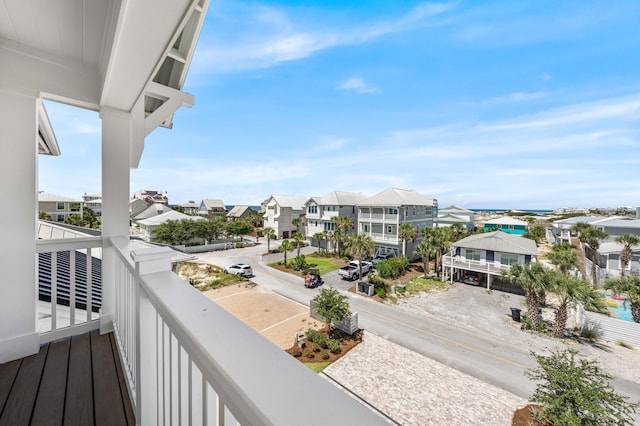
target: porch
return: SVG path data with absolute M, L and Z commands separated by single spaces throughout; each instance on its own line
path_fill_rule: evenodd
M 455 275 L 456 274 L 465 271 L 471 271 L 486 274 L 487 278 L 486 283 L 487 289 L 491 289 L 491 286 L 495 278 L 501 276 L 503 270 L 509 270 L 509 265 L 504 265 L 500 263 L 496 262 L 478 261 L 467 259 L 461 256 L 454 256 L 447 254 L 442 257 L 442 262 L 443 272 L 442 277 L 443 281 L 449 279 L 452 283 Z
M 39 353 L 0 365 L 0 424 L 21 425 L 34 424 L 135 425 L 135 419 L 119 358 L 113 333 L 101 335 L 96 331 L 41 345 Z

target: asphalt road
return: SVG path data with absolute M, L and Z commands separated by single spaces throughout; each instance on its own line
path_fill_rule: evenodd
M 345 292 L 349 296 L 351 310 L 358 313 L 360 327 L 402 346 L 517 395 L 529 399 L 536 386 L 524 374 L 525 370 L 536 365 L 535 361 L 528 349 L 469 329 L 457 326 L 456 324 L 414 314 L 371 300 L 366 297 Z M 249 248 L 199 254 L 200 259 L 222 267 L 235 263 L 247 263 L 253 266 L 254 275 L 251 279 L 258 284 L 290 299 L 307 305 L 320 289 L 308 289 L 304 287 L 302 278 L 267 267 L 268 263 L 283 259 L 283 254 L 260 256 L 267 250 L 263 244 Z M 626 380 L 618 379 L 613 383 L 617 391 L 630 397 L 635 401 L 640 401 L 640 385 Z

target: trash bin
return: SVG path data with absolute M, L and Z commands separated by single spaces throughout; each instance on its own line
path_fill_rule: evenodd
M 511 310 L 511 315 L 513 320 L 517 322 L 520 322 L 521 320 L 521 309 L 517 308 L 510 308 Z

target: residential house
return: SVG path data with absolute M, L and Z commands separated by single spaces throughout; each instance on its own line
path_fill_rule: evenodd
M 358 233 L 368 235 L 374 242 L 374 248 L 375 254 L 381 254 L 390 253 L 398 256 L 402 255 L 403 244 L 398 235 L 400 224 L 409 223 L 415 226 L 418 231 L 418 236 L 415 241 L 407 241 L 406 246 L 408 257 L 412 257 L 413 250 L 421 238 L 420 231 L 424 228 L 432 228 L 436 220 L 438 207 L 437 200 L 428 198 L 413 190 L 391 188 L 358 203 Z
M 489 232 L 498 230 L 509 234 L 518 235 L 524 235 L 527 231 L 528 223 L 525 221 L 519 220 L 509 216 L 504 216 L 499 218 L 487 221 L 484 224 L 484 232 Z
M 63 222 L 72 215 L 82 215 L 82 201 L 80 200 L 65 196 L 56 194 L 40 192 L 38 195 L 38 210 L 45 213 L 50 217 L 52 221 L 59 222 Z
M 203 424 L 213 422 L 228 424 L 295 424 L 304 418 L 308 424 L 383 424 L 383 419 L 311 371 L 210 300 L 171 271 L 172 251 L 165 247 L 143 248 L 129 238 L 129 212 L 130 168 L 139 166 L 146 136 L 160 126 L 172 128 L 175 110 L 193 104 L 193 97 L 182 89 L 209 4 L 209 0 L 158 0 L 71 2 L 36 1 L 28 2 L 15 1 L 3 9 L 0 25 L 0 144 L 0 181 L 10 184 L 2 199 L 12 208 L 4 211 L 0 225 L 4 240 L 0 252 L 4 276 L 0 284 L 0 376 L 6 384 L 0 415 L 0 424 L 63 423 L 65 413 L 77 424 L 92 424 L 97 417 L 106 424 Z M 46 101 L 58 101 L 72 107 L 98 112 L 101 121 L 102 235 L 69 239 L 37 239 L 35 219 L 38 208 L 37 154 L 55 152 L 43 107 Z M 68 307 L 56 297 L 66 280 L 76 284 L 84 278 L 52 267 L 47 274 L 52 293 L 47 316 L 38 317 L 39 254 L 48 253 L 52 258 L 101 249 L 100 273 L 102 302 L 100 311 L 77 309 L 76 285 L 70 285 Z M 320 401 L 331 407 L 319 418 L 309 417 Z
M 597 262 L 600 278 L 616 278 L 620 277 L 622 273 L 621 254 L 624 246 L 614 240 L 610 240 L 599 244 L 598 253 L 598 262 Z M 632 257 L 630 262 L 625 268 L 625 275 L 640 275 L 640 246 L 632 247 Z M 586 263 L 590 263 L 589 259 Z M 591 267 L 587 264 L 587 268 Z
M 102 195 L 98 193 L 90 194 L 84 193 L 83 198 L 84 206 L 90 208 L 93 212 L 96 217 L 100 217 L 102 214 Z
M 160 191 L 154 190 L 143 190 L 134 193 L 134 199 L 139 199 L 144 200 L 148 207 L 153 204 L 163 204 L 167 206 L 169 205 L 168 196 L 164 193 Z
M 195 202 L 196 201 L 189 201 L 187 202 L 179 205 L 181 206 L 184 211 L 185 214 L 189 215 L 193 215 L 197 214 L 200 208 L 200 204 Z
M 535 241 L 518 235 L 510 234 L 500 231 L 491 232 L 472 235 L 453 243 L 449 253 L 443 256 L 443 280 L 445 275 L 452 281 L 462 279 L 464 272 L 472 272 L 480 274 L 482 282 L 486 282 L 487 288 L 491 288 L 493 279 L 500 276 L 503 269 L 508 268 L 514 263 L 527 264 L 537 260 L 538 250 Z
M 321 242 L 312 237 L 317 233 L 332 232 L 338 229 L 334 219 L 339 216 L 348 217 L 352 219 L 353 225 L 350 230 L 346 230 L 347 234 L 352 233 L 356 233 L 358 228 L 358 203 L 368 198 L 365 194 L 339 191 L 335 191 L 319 197 L 311 197 L 305 203 L 306 234 L 312 245 L 320 247 Z
M 175 221 L 188 220 L 197 221 L 206 220 L 204 217 L 187 215 L 174 210 L 170 209 L 168 211 L 143 219 L 137 219 L 136 222 L 144 236 L 145 240 L 150 241 L 153 235 L 153 231 L 159 226 L 170 221 Z
M 459 223 L 461 225 L 468 231 L 473 231 L 475 227 L 475 219 L 473 211 L 457 206 L 454 205 L 438 210 L 437 226 L 445 226 L 449 227 L 455 223 Z
M 132 219 L 142 212 L 148 208 L 148 207 L 145 201 L 138 199 L 132 199 L 129 203 L 129 215 L 131 219 Z
M 204 217 L 210 218 L 218 217 L 222 217 L 226 218 L 227 210 L 225 205 L 222 200 L 216 199 L 203 199 L 200 204 L 197 214 Z
M 174 210 L 163 204 L 153 204 L 137 214 L 131 218 L 134 223 L 138 223 L 139 221 L 143 220 L 163 214 Z
M 246 205 L 236 205 L 231 209 L 227 215 L 228 221 L 234 221 L 240 219 L 247 219 L 257 215 L 257 214 L 250 206 Z
M 264 221 L 264 228 L 270 227 L 274 230 L 277 238 L 289 238 L 295 233 L 304 229 L 303 225 L 297 226 L 292 223 L 295 219 L 299 218 L 304 220 L 305 202 L 308 198 L 300 196 L 276 195 L 271 195 L 264 203 L 265 208 Z
M 556 244 L 560 244 L 563 242 L 570 242 L 572 237 L 576 237 L 576 233 L 572 232 L 571 228 L 578 223 L 596 224 L 600 222 L 610 220 L 610 217 L 596 216 L 578 216 L 555 221 L 552 224 L 551 230 L 555 240 Z

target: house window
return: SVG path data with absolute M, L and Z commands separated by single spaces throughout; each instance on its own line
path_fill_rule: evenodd
M 509 266 L 513 264 L 517 264 L 519 256 L 516 254 L 512 254 L 502 253 L 501 256 L 501 264 L 507 266 Z
M 65 218 L 65 216 L 63 215 L 57 215 L 57 221 L 60 222 L 64 222 Z
M 387 233 L 391 234 L 393 229 L 391 225 L 387 225 Z
M 415 216 L 416 214 L 416 209 L 417 208 L 413 207 L 412 215 Z
M 318 210 L 318 206 L 316 205 L 309 205 L 308 208 L 308 213 L 312 214 L 316 214 Z
M 65 209 L 64 202 L 57 202 L 57 210 L 63 210 Z
M 470 249 L 466 249 L 465 253 L 465 257 L 467 260 L 476 261 L 480 261 L 481 257 L 481 254 L 479 250 Z
M 325 222 L 324 225 L 324 230 L 327 231 L 334 231 L 335 229 L 335 223 L 331 222 Z
M 367 232 L 368 234 L 369 230 L 369 225 L 367 224 L 363 224 L 363 232 Z
M 515 229 L 514 228 L 514 225 L 508 225 L 508 229 L 511 230 Z
M 388 210 L 388 214 L 393 215 L 397 215 L 398 213 L 398 209 L 396 208 L 389 208 Z

